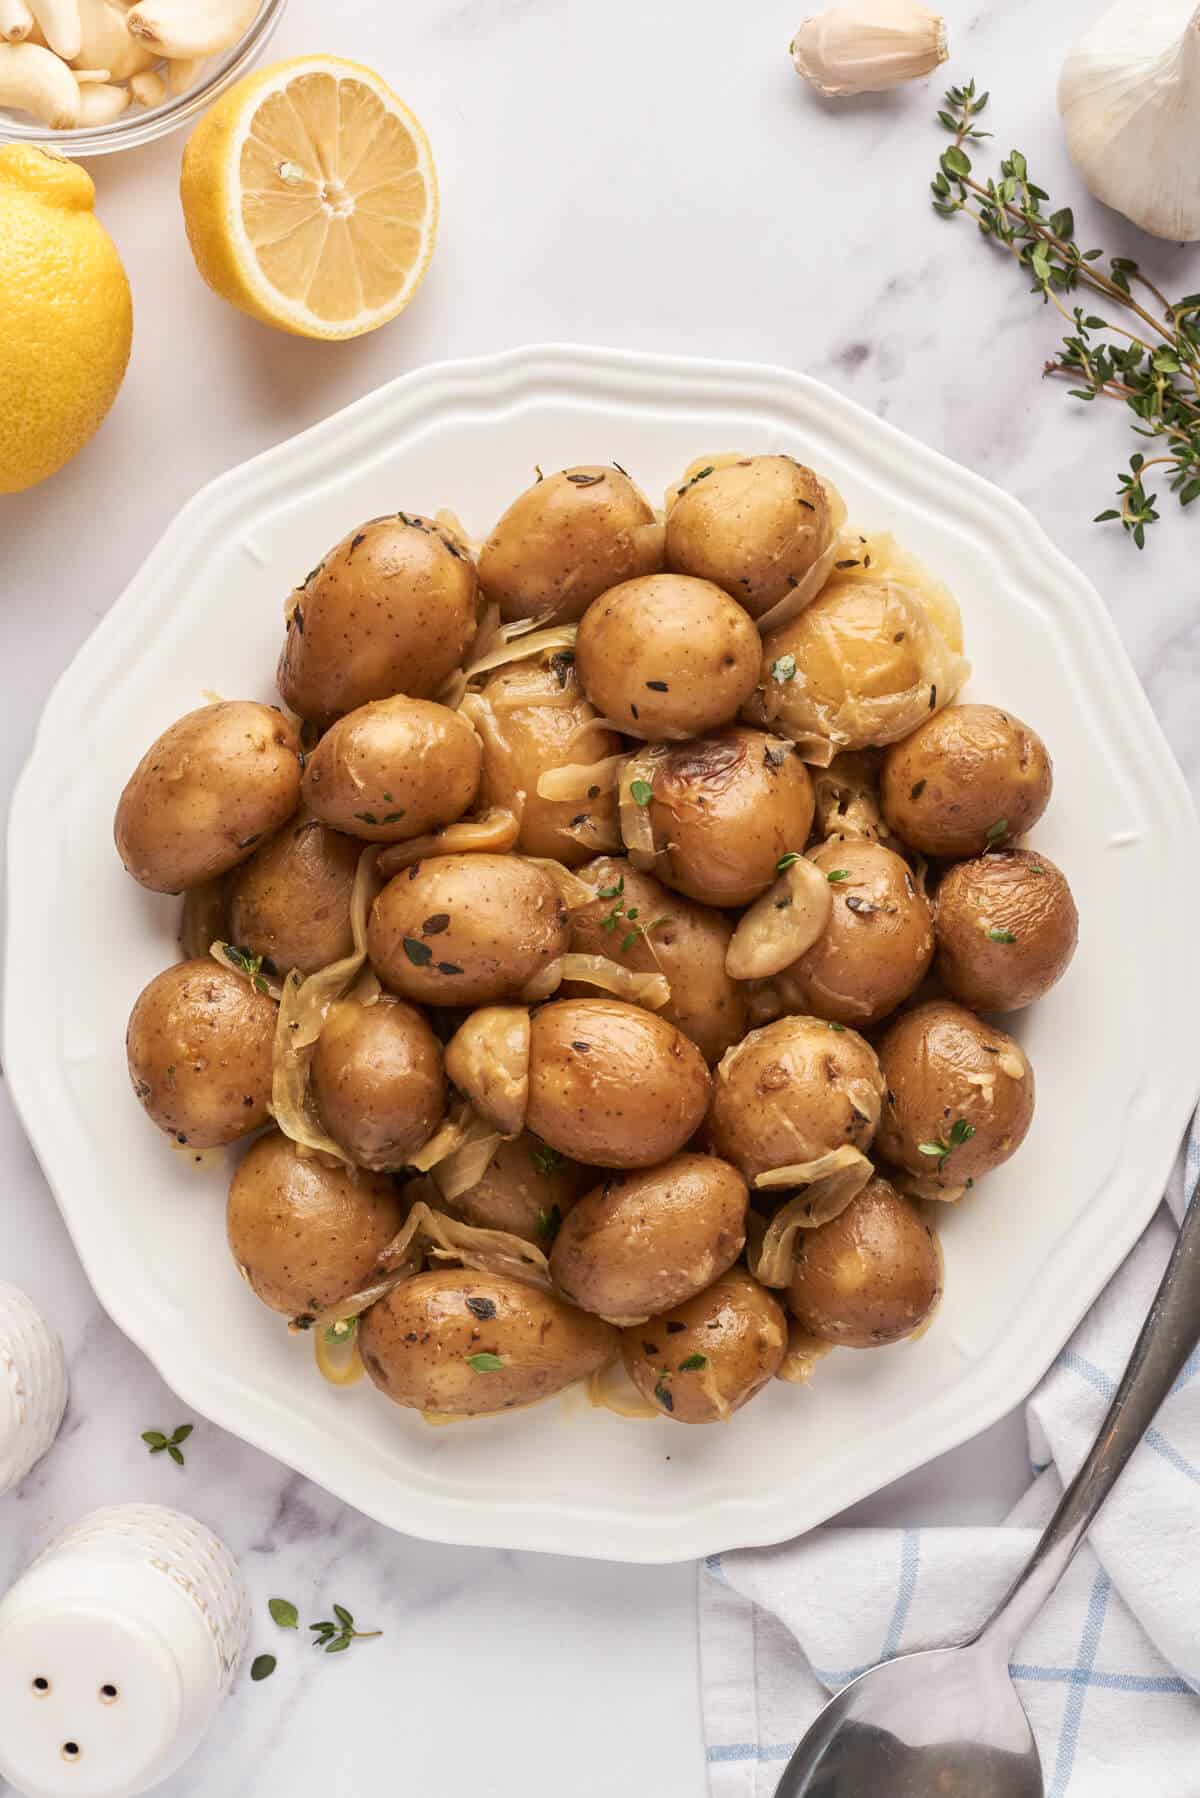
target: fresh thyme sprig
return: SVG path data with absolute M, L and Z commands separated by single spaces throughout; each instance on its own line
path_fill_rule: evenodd
M 148 1430 L 141 1433 L 141 1439 L 147 1444 L 151 1456 L 165 1452 L 176 1465 L 183 1466 L 185 1461 L 181 1446 L 193 1433 L 194 1425 L 189 1423 L 178 1426 L 169 1437 L 159 1430 Z
M 335 1621 L 326 1620 L 309 1626 L 314 1635 L 312 1646 L 322 1649 L 327 1653 L 341 1652 L 349 1649 L 353 1640 L 374 1638 L 382 1635 L 381 1631 L 357 1631 L 352 1614 L 342 1606 L 335 1604 L 333 1608 Z
M 1162 467 L 1170 488 L 1185 508 L 1200 497 L 1200 292 L 1172 303 L 1130 257 L 1109 257 L 1107 274 L 1100 266 L 1105 252 L 1079 248 L 1071 207 L 1050 210 L 1050 196 L 1030 178 L 1026 156 L 1014 149 L 1000 164 L 1000 178 L 977 179 L 965 146 L 990 136 L 975 123 L 989 101 L 973 82 L 949 88 L 937 120 L 952 137 L 932 184 L 934 210 L 945 219 L 965 213 L 984 236 L 1008 251 L 1032 278 L 1032 290 L 1058 309 L 1070 328 L 1058 353 L 1045 363 L 1043 374 L 1071 379 L 1071 396 L 1088 403 L 1103 395 L 1123 401 L 1135 417 L 1134 433 L 1161 445 L 1160 455 L 1134 454 L 1118 479 L 1119 506 L 1101 511 L 1095 522 L 1119 521 L 1139 549 L 1144 548 L 1146 527 L 1158 521 L 1157 496 L 1144 484 L 1150 468 Z M 1068 308 L 1063 297 L 1083 289 L 1122 311 L 1129 323 L 1097 315 L 1080 304 Z

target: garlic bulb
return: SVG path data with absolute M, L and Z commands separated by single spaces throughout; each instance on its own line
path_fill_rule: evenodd
M 888 89 L 929 73 L 948 56 L 944 19 L 913 0 L 843 0 L 823 13 L 807 19 L 794 36 L 790 48 L 795 69 L 825 97 L 838 97 Z
M 1118 0 L 1078 43 L 1065 60 L 1057 98 L 1072 158 L 1094 195 L 1152 235 L 1175 241 L 1200 240 L 1200 7 L 1195 0 Z

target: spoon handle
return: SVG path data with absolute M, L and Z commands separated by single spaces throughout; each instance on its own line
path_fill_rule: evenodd
M 1095 1442 L 1059 1504 L 1027 1566 L 980 1633 L 979 1640 L 993 1646 L 1007 1658 L 1058 1583 L 1096 1515 L 1144 1435 L 1200 1339 L 1200 1198 L 1193 1194 L 1176 1245 L 1111 1406 Z

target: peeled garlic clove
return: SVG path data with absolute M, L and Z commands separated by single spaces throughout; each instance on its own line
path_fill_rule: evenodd
M 843 0 L 840 4 L 804 21 L 790 45 L 794 68 L 824 96 L 830 98 L 885 90 L 928 74 L 948 57 L 945 20 L 914 0 Z
M 832 912 L 832 895 L 827 876 L 803 856 L 790 864 L 768 890 L 742 915 L 726 952 L 726 973 L 735 980 L 764 979 L 791 965 L 815 943 L 827 927 Z
M 444 1051 L 446 1072 L 456 1088 L 468 1098 L 478 1114 L 503 1135 L 516 1136 L 523 1126 L 529 1093 L 530 1017 L 526 1007 L 497 1005 L 480 1008 L 461 1026 Z
M 128 109 L 133 97 L 128 86 L 104 83 L 95 83 L 80 86 L 79 122 L 81 126 L 92 127 L 112 123 Z

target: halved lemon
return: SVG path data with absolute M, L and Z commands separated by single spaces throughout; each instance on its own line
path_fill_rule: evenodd
M 428 139 L 417 119 L 385 82 L 367 67 L 328 55 L 283 61 L 236 84 L 203 119 L 186 145 L 181 176 L 181 196 L 188 237 L 200 274 L 222 298 L 264 322 L 310 338 L 345 339 L 374 330 L 403 310 L 423 278 L 432 253 L 439 211 L 436 176 Z

